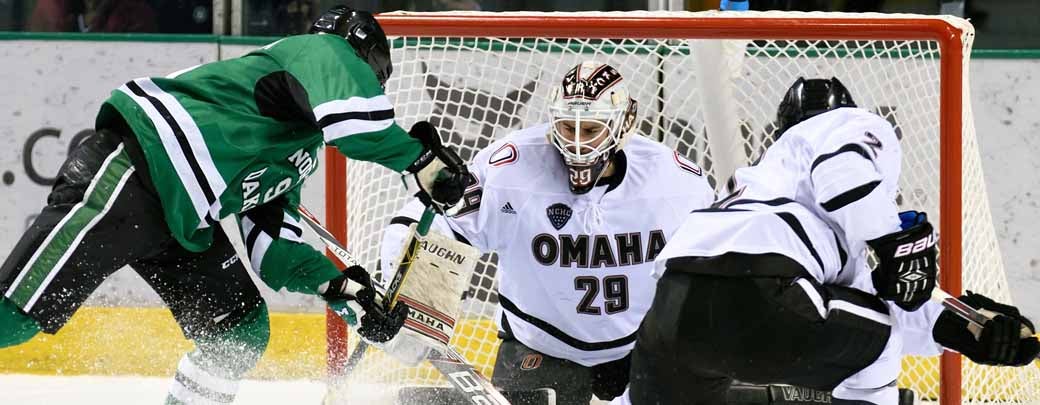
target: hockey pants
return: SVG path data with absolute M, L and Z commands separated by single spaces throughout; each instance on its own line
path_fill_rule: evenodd
M 191 377 L 206 374 L 232 382 L 251 368 L 266 346 L 268 331 L 266 308 L 244 265 L 239 261 L 230 242 L 219 227 L 215 229 L 212 246 L 204 252 L 192 252 L 181 247 L 168 230 L 157 195 L 147 176 L 137 169 L 146 165 L 136 156 L 143 156 L 131 133 L 117 130 L 102 129 L 75 148 L 61 168 L 46 205 L 0 268 L 0 348 L 23 343 L 39 332 L 56 333 L 105 279 L 120 268 L 128 265 L 143 278 L 171 310 L 185 336 L 197 343 L 197 349 L 182 361 L 178 369 L 180 389 L 175 385 L 170 394 L 195 390 L 201 395 L 206 394 L 206 383 L 190 384 Z M 209 390 L 234 395 L 224 383 L 223 390 Z
M 548 356 L 526 346 L 507 332 L 500 332 L 499 337 L 503 339 L 497 353 L 492 382 L 515 405 L 544 404 L 527 394 L 540 389 L 550 389 L 554 391 L 557 405 L 584 405 L 589 403 L 593 395 L 602 400 L 610 400 L 620 395 L 628 382 L 628 372 L 630 365 L 630 356 L 617 360 L 589 367 L 564 359 Z M 508 322 L 503 319 L 504 325 L 508 326 Z
M 716 271 L 699 272 L 697 268 L 677 269 L 670 264 L 660 281 L 654 301 L 640 328 L 633 356 L 629 397 L 632 404 L 725 404 L 727 391 L 733 380 L 759 384 L 778 383 L 835 392 L 835 403 L 842 403 L 842 398 L 856 400 L 847 404 L 895 405 L 897 392 L 893 381 L 850 393 L 838 385 L 876 361 L 886 347 L 891 331 L 887 309 L 879 299 L 867 293 L 850 288 L 820 285 L 808 278 L 775 276 L 755 277 L 751 276 L 731 277 L 718 275 Z M 753 267 L 761 263 L 790 265 L 794 271 L 801 268 L 796 263 L 777 255 L 734 255 L 714 258 L 698 265 Z

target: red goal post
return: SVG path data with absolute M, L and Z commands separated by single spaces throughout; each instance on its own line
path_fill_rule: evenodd
M 819 13 L 788 13 L 748 17 L 738 13 L 660 13 L 632 12 L 628 13 L 599 13 L 595 15 L 562 13 L 390 13 L 377 16 L 389 37 L 520 38 L 656 39 L 661 40 L 715 39 L 810 40 L 933 41 L 938 45 L 939 63 L 938 151 L 939 155 L 939 229 L 946 230 L 940 239 L 940 252 L 962 252 L 962 134 L 966 131 L 963 119 L 965 108 L 965 54 L 970 48 L 971 33 L 945 19 L 921 16 L 890 16 L 879 14 L 858 15 Z M 326 151 L 326 221 L 331 231 L 343 240 L 347 240 L 347 163 L 334 149 Z M 942 355 L 940 394 L 944 405 L 961 403 L 961 356 L 947 352 Z M 345 331 L 337 316 L 329 317 L 328 349 L 330 374 L 335 374 L 346 360 Z M 941 286 L 955 296 L 962 292 L 962 254 L 941 254 Z M 390 95 L 395 104 L 402 102 Z M 395 66 L 402 61 L 394 59 Z

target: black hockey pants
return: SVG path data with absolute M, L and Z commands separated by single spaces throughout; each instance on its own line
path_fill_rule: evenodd
M 733 380 L 759 384 L 778 383 L 829 391 L 851 375 L 871 364 L 879 357 L 889 338 L 890 326 L 875 321 L 887 316 L 887 309 L 879 299 L 862 291 L 844 287 L 822 286 L 811 280 L 797 262 L 776 254 L 755 255 L 731 254 L 709 258 L 684 258 L 668 261 L 665 275 L 659 280 L 654 301 L 640 328 L 632 360 L 630 398 L 635 405 L 678 404 L 725 404 L 727 391 Z M 744 273 L 737 277 L 721 275 Z
M 128 264 L 155 290 L 170 309 L 187 337 L 194 339 L 226 332 L 263 303 L 258 291 L 222 230 L 217 226 L 212 247 L 201 253 L 186 251 L 172 236 L 165 222 L 160 202 L 150 181 L 140 148 L 128 127 L 124 125 L 111 129 L 102 129 L 75 148 L 61 168 L 46 205 L 0 268 L 0 290 L 8 308 L 13 305 L 35 320 L 41 330 L 47 333 L 56 333 L 97 287 L 116 270 Z
M 499 332 L 499 337 L 503 339 L 497 353 L 492 382 L 515 405 L 544 404 L 540 398 L 531 396 L 530 392 L 542 389 L 550 389 L 554 391 L 557 405 L 587 405 L 594 395 L 601 400 L 610 400 L 622 394 L 628 382 L 628 373 L 630 366 L 630 355 L 617 360 L 589 367 L 564 359 L 548 356 L 528 347 L 517 340 L 508 332 Z M 504 326 L 508 329 L 508 322 L 503 318 Z

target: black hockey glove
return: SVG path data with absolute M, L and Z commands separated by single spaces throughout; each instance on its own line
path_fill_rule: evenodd
M 356 326 L 359 334 L 365 339 L 371 342 L 382 343 L 390 340 L 397 334 L 403 325 L 409 310 L 408 306 L 399 302 L 389 313 L 385 311 L 382 299 L 378 296 L 373 288 L 369 274 L 361 266 L 352 266 L 344 270 L 341 276 L 329 281 L 326 290 L 321 294 L 332 310 L 351 326 Z
M 948 310 L 943 311 L 934 325 L 932 333 L 935 341 L 945 347 L 960 352 L 976 363 L 987 365 L 1012 366 L 1022 366 L 1030 364 L 1040 353 L 1040 344 L 1035 336 L 1035 330 L 1032 323 L 1020 313 L 1016 307 L 998 303 L 987 297 L 968 291 L 966 295 L 959 297 L 964 303 L 992 317 L 981 329 Z M 1022 326 L 1028 327 L 1029 338 L 1022 338 Z
M 875 253 L 879 263 L 872 273 L 872 280 L 878 296 L 883 299 L 892 301 L 905 310 L 914 311 L 920 308 L 929 298 L 936 284 L 937 272 L 937 237 L 924 212 L 908 211 L 899 214 L 902 221 L 903 230 L 866 242 Z
M 454 150 L 442 144 L 436 129 L 428 121 L 420 121 L 413 125 L 409 132 L 412 137 L 419 140 L 425 148 L 417 159 L 406 169 L 407 174 L 412 175 L 419 190 L 416 195 L 425 205 L 435 207 L 440 213 L 450 215 L 461 206 L 460 202 L 466 187 L 465 183 L 468 172 L 464 163 Z

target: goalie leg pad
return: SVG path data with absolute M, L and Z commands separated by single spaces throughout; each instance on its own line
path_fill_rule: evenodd
M 545 397 L 531 393 L 541 389 L 551 389 L 555 391 L 557 405 L 588 404 L 592 396 L 592 383 L 593 379 L 591 369 L 570 361 L 545 355 L 527 347 L 518 341 L 507 336 L 500 345 L 495 365 L 492 382 L 513 405 L 539 405 L 543 403 L 531 402 L 531 398 Z
M 459 312 L 463 294 L 468 286 L 468 282 L 481 256 L 479 250 L 438 233 L 431 232 L 424 237 L 417 237 L 416 232 L 416 224 L 412 224 L 409 235 L 396 262 L 398 267 L 397 273 L 387 288 L 388 294 L 387 299 L 394 300 L 407 304 L 410 308 L 404 327 L 430 340 L 430 344 L 446 345 L 453 335 L 455 322 Z M 418 238 L 414 253 L 409 256 L 408 248 L 414 238 Z

